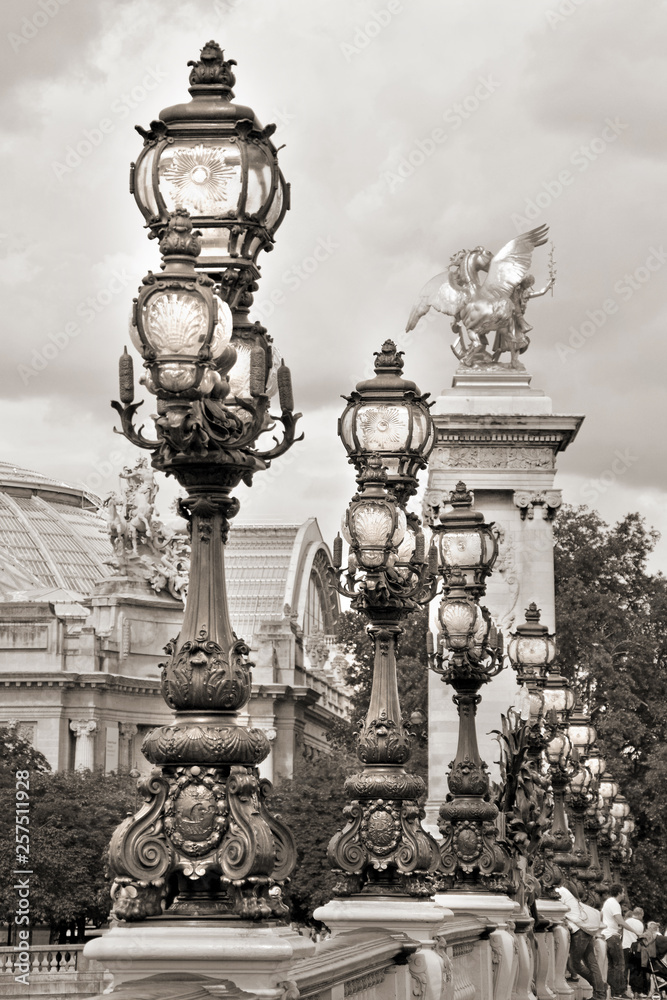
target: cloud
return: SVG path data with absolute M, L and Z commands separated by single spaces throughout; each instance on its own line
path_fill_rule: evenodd
M 292 369 L 296 405 L 305 412 L 306 441 L 276 463 L 272 489 L 242 490 L 245 513 L 291 519 L 317 514 L 331 536 L 355 486 L 335 431 L 336 414 L 385 338 L 401 336 L 413 301 L 425 281 L 445 267 L 453 251 L 480 243 L 495 251 L 517 232 L 511 220 L 540 195 L 539 221 L 550 224 L 559 269 L 555 295 L 530 304 L 533 343 L 526 357 L 536 385 L 553 397 L 557 411 L 588 414 L 580 436 L 559 462 L 564 473 L 583 481 L 605 471 L 616 449 L 637 448 L 638 456 L 618 490 L 623 503 L 656 516 L 655 498 L 665 489 L 665 444 L 646 430 L 662 426 L 665 310 L 661 270 L 625 301 L 614 286 L 641 267 L 666 230 L 661 114 L 667 59 L 661 48 L 661 6 L 642 0 L 630 7 L 587 0 L 554 28 L 546 16 L 560 5 L 551 0 L 408 3 L 349 60 L 340 48 L 387 3 L 350 0 L 324 6 L 301 0 L 127 0 L 69 0 L 14 52 L 9 39 L 41 6 L 20 0 L 2 6 L 0 158 L 5 194 L 0 251 L 0 284 L 3 290 L 3 364 L 0 371 L 5 448 L 11 459 L 80 482 L 119 445 L 108 400 L 116 394 L 116 362 L 127 339 L 127 315 L 142 274 L 160 264 L 127 186 L 129 164 L 142 148 L 133 124 L 147 125 L 165 107 L 187 99 L 188 62 L 212 36 L 237 60 L 237 101 L 252 105 L 261 121 L 279 123 L 281 165 L 292 186 L 292 206 L 263 265 L 257 311 Z M 449 386 L 454 367 L 449 321 L 439 317 L 417 329 L 406 345 L 406 374 L 435 396 Z M 620 308 L 562 364 L 556 350 L 612 297 Z M 295 277 L 321 241 L 337 246 L 297 283 Z M 602 152 L 596 152 L 607 118 L 628 123 Z M 19 372 L 50 344 L 46 366 L 25 380 Z M 546 251 L 533 258 L 538 281 L 546 276 Z M 485 100 L 475 94 L 486 77 L 498 81 Z M 569 170 L 573 181 L 556 190 L 562 170 Z M 391 190 L 386 174 L 400 172 L 404 174 Z M 275 291 L 285 296 L 267 316 Z M 65 342 L 68 323 L 81 328 Z

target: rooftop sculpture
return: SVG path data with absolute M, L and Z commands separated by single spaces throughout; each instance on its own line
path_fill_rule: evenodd
M 431 308 L 453 317 L 452 329 L 457 337 L 451 349 L 463 366 L 469 368 L 524 369 L 518 357 L 525 352 L 530 343 L 529 332 L 533 329 L 524 318 L 529 299 L 545 295 L 555 284 L 555 272 L 552 252 L 549 259 L 550 277 L 545 287 L 538 291 L 533 290 L 535 278 L 529 273 L 533 250 L 547 242 L 548 226 L 542 225 L 509 241 L 496 255 L 479 245 L 472 250 L 460 250 L 451 257 L 448 270 L 433 277 L 422 289 L 409 317 L 406 330 L 410 332 Z M 510 363 L 499 362 L 500 355 L 510 352 Z M 489 352 L 489 337 L 493 332 L 496 336 Z M 482 279 L 482 272 L 486 272 L 486 280 Z

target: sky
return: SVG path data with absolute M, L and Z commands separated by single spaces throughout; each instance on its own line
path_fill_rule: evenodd
M 335 433 L 344 395 L 371 372 L 372 353 L 391 337 L 405 350 L 405 374 L 435 397 L 450 386 L 455 364 L 448 317 L 440 316 L 405 336 L 405 322 L 420 289 L 461 248 L 481 244 L 494 252 L 519 233 L 541 223 L 549 224 L 557 273 L 555 293 L 531 303 L 532 344 L 524 359 L 537 387 L 553 398 L 555 412 L 587 415 L 578 439 L 557 462 L 565 501 L 595 507 L 610 523 L 635 509 L 663 534 L 650 563 L 654 570 L 667 566 L 667 438 L 663 433 L 667 328 L 667 212 L 663 107 L 667 84 L 667 3 L 654 0 L 614 3 L 597 0 L 386 0 L 66 0 L 4 0 L 0 12 L 0 169 L 3 182 L 0 239 L 1 344 L 0 389 L 0 459 L 78 484 L 103 496 L 117 487 L 117 474 L 138 452 L 114 432 L 117 359 L 126 343 L 129 307 L 144 273 L 159 266 L 158 250 L 128 189 L 129 165 L 143 147 L 133 125 L 147 126 L 164 107 L 187 100 L 188 62 L 212 38 L 236 61 L 236 101 L 253 107 L 261 123 L 276 122 L 281 167 L 292 188 L 292 208 L 277 233 L 274 252 L 264 256 L 256 311 L 290 366 L 305 439 L 239 493 L 243 519 L 300 521 L 315 515 L 330 542 L 354 489 L 353 473 Z M 532 259 L 538 284 L 546 280 L 548 255 L 544 247 Z M 154 401 L 143 404 L 149 426 Z

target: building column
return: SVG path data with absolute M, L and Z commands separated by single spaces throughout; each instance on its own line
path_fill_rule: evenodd
M 119 725 L 119 736 L 120 740 L 119 753 L 119 771 L 123 773 L 129 772 L 133 766 L 133 748 L 134 740 L 138 732 L 138 726 L 133 723 L 127 723 L 121 722 Z
M 98 728 L 98 723 L 94 720 L 88 720 L 86 721 L 70 721 L 70 729 L 75 733 L 76 739 L 74 770 L 94 770 L 94 757 L 95 735 Z

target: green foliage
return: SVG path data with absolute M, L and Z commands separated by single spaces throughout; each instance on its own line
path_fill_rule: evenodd
M 428 612 L 424 610 L 409 617 L 402 625 L 404 630 L 399 640 L 397 654 L 397 681 L 403 718 L 409 721 L 413 713 L 420 712 L 424 722 L 410 725 L 414 737 L 411 758 L 407 768 L 426 778 L 427 770 L 428 665 L 427 661 L 426 634 L 428 626 Z M 350 754 L 354 752 L 354 734 L 360 721 L 364 719 L 368 709 L 371 691 L 374 653 L 373 644 L 366 630 L 367 620 L 361 613 L 349 611 L 342 614 L 337 621 L 336 640 L 344 650 L 355 657 L 345 670 L 345 680 L 352 689 L 352 723 L 336 723 L 328 737 L 334 746 Z
M 10 787 L 14 788 L 16 770 L 28 770 L 32 773 L 51 771 L 51 767 L 46 757 L 28 742 L 17 735 L 15 729 L 0 728 L 0 788 Z
M 109 885 L 104 872 L 104 857 L 113 831 L 129 811 L 135 811 L 135 780 L 129 777 L 86 772 L 49 772 L 34 770 L 30 776 L 30 806 L 31 924 L 47 923 L 53 930 L 75 924 L 80 928 L 87 919 L 99 924 L 107 918 L 110 908 Z M 15 859 L 14 850 L 14 781 L 0 788 L 0 885 L 11 886 Z M 8 891 L 0 900 L 0 921 L 12 921 L 16 900 Z
M 667 876 L 667 581 L 662 574 L 649 574 L 646 563 L 658 537 L 638 514 L 629 514 L 614 526 L 607 525 L 596 512 L 583 508 L 564 507 L 555 525 L 556 608 L 559 652 L 558 664 L 565 675 L 571 678 L 592 711 L 601 746 L 609 767 L 628 799 L 637 825 L 633 841 L 634 855 L 625 880 L 632 903 L 644 906 L 650 919 L 667 920 L 667 899 L 664 893 Z
M 314 910 L 331 899 L 337 878 L 331 871 L 326 855 L 328 845 L 334 833 L 344 827 L 346 821 L 342 810 L 349 800 L 344 790 L 345 777 L 359 769 L 359 762 L 344 752 L 340 751 L 311 760 L 301 757 L 296 761 L 293 779 L 283 781 L 274 789 L 271 808 L 278 813 L 294 834 L 298 850 L 298 866 L 286 889 L 285 898 L 290 907 L 292 919 L 300 923 L 317 926 L 312 916 Z

